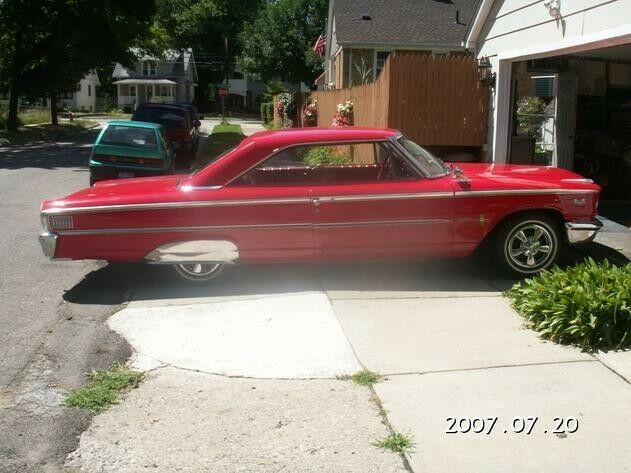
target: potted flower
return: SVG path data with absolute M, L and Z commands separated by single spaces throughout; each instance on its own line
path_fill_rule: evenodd
M 353 107 L 353 103 L 350 99 L 346 101 L 337 105 L 337 111 L 338 112 L 334 113 L 332 126 L 351 126 L 354 124 Z
M 317 100 L 306 106 L 304 111 L 303 122 L 305 127 L 313 127 L 317 126 Z

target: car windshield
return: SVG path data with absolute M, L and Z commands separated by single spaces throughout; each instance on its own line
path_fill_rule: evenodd
M 414 162 L 423 172 L 427 176 L 431 178 L 441 177 L 447 175 L 449 172 L 448 168 L 441 160 L 419 145 L 412 141 L 404 137 L 400 137 L 398 141 L 405 149 Z
M 134 115 L 134 120 L 160 124 L 168 128 L 185 128 L 185 120 L 184 111 L 179 112 L 176 110 L 157 108 L 139 108 Z
M 100 142 L 102 144 L 120 146 L 128 146 L 149 149 L 157 149 L 157 143 L 155 131 L 151 129 L 125 126 L 111 125 L 105 130 Z

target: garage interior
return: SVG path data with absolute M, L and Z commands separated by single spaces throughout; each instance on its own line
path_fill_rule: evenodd
M 597 182 L 603 189 L 600 210 L 601 214 L 627 227 L 631 226 L 631 44 L 566 55 L 513 63 L 512 100 L 513 107 L 509 156 L 511 163 L 549 165 L 569 168 Z

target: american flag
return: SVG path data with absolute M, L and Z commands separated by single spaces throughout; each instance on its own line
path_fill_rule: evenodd
M 320 56 L 324 56 L 325 53 L 326 41 L 325 37 L 321 34 L 320 34 L 313 48 L 313 51 Z

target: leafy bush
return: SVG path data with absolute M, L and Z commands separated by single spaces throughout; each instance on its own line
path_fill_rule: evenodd
M 265 123 L 269 123 L 273 121 L 274 120 L 273 107 L 273 102 L 263 102 L 260 106 L 261 120 Z
M 631 264 L 621 267 L 614 266 L 607 262 L 599 264 L 590 259 L 585 262 L 564 270 L 557 268 L 543 272 L 535 277 L 516 284 L 513 288 L 506 292 L 516 310 L 525 317 L 530 328 L 538 332 L 542 337 L 559 343 L 575 345 L 584 349 L 631 347 Z
M 347 155 L 335 152 L 331 147 L 323 146 L 318 147 L 313 147 L 308 149 L 302 159 L 305 164 L 313 167 L 327 165 L 336 165 L 351 164 L 351 158 Z

